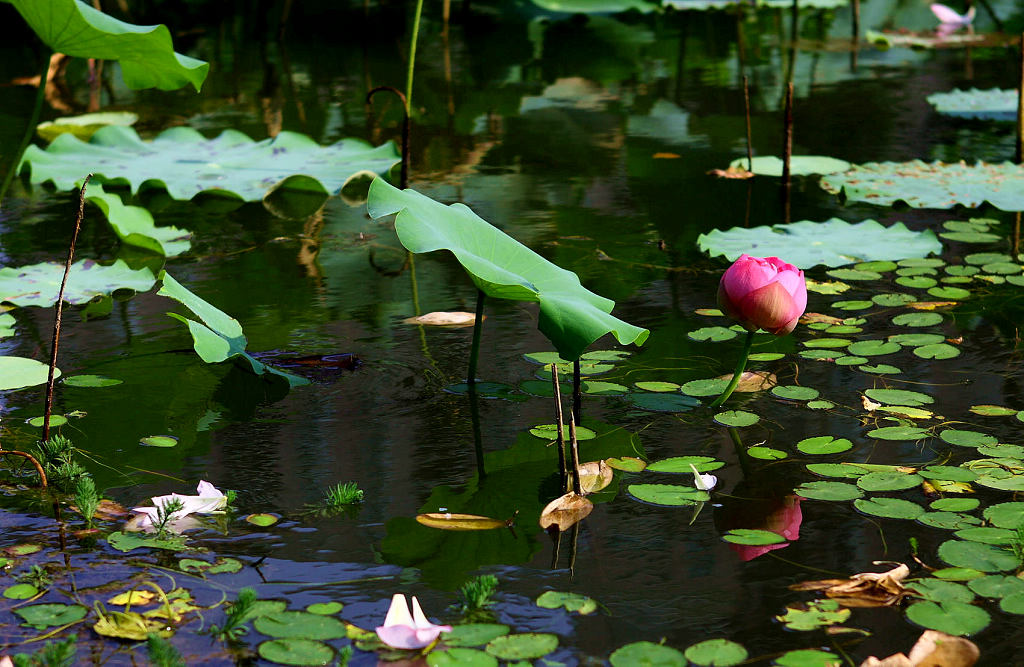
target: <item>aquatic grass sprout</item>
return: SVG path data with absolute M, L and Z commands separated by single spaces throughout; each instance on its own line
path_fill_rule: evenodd
M 327 507 L 338 507 L 362 502 L 365 493 L 358 486 L 357 482 L 346 482 L 337 484 L 327 489 L 323 502 Z
M 462 608 L 463 612 L 468 612 L 480 610 L 495 603 L 491 598 L 498 586 L 498 578 L 493 575 L 480 575 L 469 580 L 460 587 L 460 593 L 463 599 Z
M 436 641 L 442 632 L 451 632 L 452 626 L 432 624 L 425 616 L 415 596 L 411 599 L 411 613 L 405 595 L 396 593 L 393 598 L 383 625 L 376 628 L 376 632 L 381 641 L 395 649 L 417 649 L 426 647 Z
M 803 271 L 775 257 L 760 258 L 742 254 L 721 277 L 718 294 L 718 302 L 723 312 L 740 323 L 748 331 L 763 330 L 775 335 L 786 335 L 792 332 L 806 307 L 807 293 Z
M 85 475 L 78 479 L 75 488 L 75 503 L 91 529 L 94 515 L 100 503 L 100 497 L 96 490 L 95 484 L 91 476 Z
M 257 600 L 257 592 L 252 588 L 247 587 L 240 590 L 236 601 L 228 608 L 227 615 L 223 626 L 211 625 L 209 633 L 220 641 L 236 641 L 243 635 L 248 633 L 249 628 L 243 624 L 248 618 L 251 611 Z

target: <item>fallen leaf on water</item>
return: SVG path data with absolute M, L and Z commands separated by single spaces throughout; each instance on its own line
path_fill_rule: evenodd
M 958 305 L 958 302 L 950 301 L 935 301 L 933 302 L 913 302 L 904 304 L 905 307 L 917 310 L 929 311 L 944 307 L 949 307 Z
M 748 179 L 754 177 L 754 173 L 743 168 L 730 166 L 728 169 L 713 169 L 708 171 L 707 174 L 721 178 L 734 179 Z
M 933 479 L 922 481 L 922 487 L 925 494 L 930 496 L 937 495 L 944 493 L 974 493 L 974 490 L 969 483 Z
M 881 660 L 872 656 L 861 663 L 860 667 L 972 667 L 980 658 L 980 649 L 972 642 L 962 637 L 953 636 L 934 630 L 927 630 L 921 635 L 908 656 L 902 653 L 898 653 Z
M 579 469 L 581 486 L 584 494 L 594 493 L 607 487 L 612 481 L 614 477 L 613 469 L 602 460 L 581 464 Z
M 570 492 L 552 501 L 543 509 L 539 522 L 541 527 L 546 530 L 553 525 L 557 527 L 559 531 L 564 531 L 590 514 L 593 509 L 593 503 L 581 495 Z
M 475 322 L 475 314 L 467 312 L 453 311 L 449 312 L 445 311 L 437 311 L 415 317 L 411 317 L 404 320 L 405 323 L 412 324 L 438 326 L 462 326 L 473 325 Z
M 154 592 L 146 590 L 134 590 L 119 594 L 107 600 L 107 604 L 120 605 L 143 605 L 152 603 L 157 596 Z
M 653 159 L 677 159 L 681 157 L 679 154 L 668 152 L 658 152 L 653 154 Z
M 815 322 L 826 323 L 832 325 L 838 325 L 842 323 L 844 319 L 824 314 L 811 312 L 807 312 L 800 316 L 799 323 L 804 324 L 817 323 Z
M 908 594 L 901 581 L 908 576 L 910 571 L 907 565 L 901 564 L 887 572 L 879 573 L 870 572 L 854 574 L 848 579 L 834 579 L 807 581 L 792 585 L 789 589 L 802 591 L 821 590 L 830 598 L 837 600 L 845 607 L 878 607 L 895 605 Z
M 777 379 L 775 374 L 765 371 L 745 371 L 741 377 L 734 391 L 742 393 L 752 393 L 769 390 L 777 384 Z M 718 377 L 721 380 L 731 380 L 733 374 L 729 374 Z
M 416 520 L 423 525 L 444 530 L 464 531 L 471 530 L 487 530 L 501 527 L 507 525 L 506 521 L 478 515 L 454 513 L 437 512 L 417 515 Z
M 869 412 L 873 411 L 879 408 L 883 404 L 873 401 L 865 395 L 862 395 L 862 404 L 864 409 Z

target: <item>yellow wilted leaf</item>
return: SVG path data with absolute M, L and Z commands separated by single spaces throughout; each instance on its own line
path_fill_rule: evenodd
M 601 490 L 607 487 L 612 481 L 614 477 L 614 471 L 603 461 L 595 461 L 581 464 L 579 469 L 581 488 L 585 494 L 593 493 Z
M 713 169 L 706 172 L 709 174 L 720 178 L 735 179 L 748 179 L 754 177 L 754 173 L 743 168 L 730 166 L 728 169 Z
M 905 304 L 905 307 L 917 310 L 922 310 L 929 311 L 944 307 L 949 307 L 958 305 L 958 302 L 950 301 L 935 301 L 931 302 L 913 302 Z
M 506 521 L 483 516 L 468 514 L 436 512 L 417 515 L 416 519 L 420 524 L 430 527 L 445 530 L 463 531 L 472 530 L 487 530 L 501 527 L 507 525 Z
M 593 503 L 583 496 L 570 492 L 550 502 L 542 511 L 539 523 L 542 528 L 546 530 L 552 526 L 557 526 L 559 531 L 564 531 L 590 514 L 593 509 Z
M 118 594 L 107 600 L 108 604 L 124 606 L 131 605 L 143 605 L 152 603 L 156 597 L 156 593 L 148 590 L 134 590 Z
M 802 324 L 817 323 L 815 322 L 826 323 L 832 325 L 838 325 L 843 322 L 842 318 L 832 316 L 813 312 L 806 312 L 800 316 L 799 323 Z

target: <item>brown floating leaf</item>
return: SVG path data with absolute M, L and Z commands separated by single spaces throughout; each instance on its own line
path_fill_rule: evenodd
M 844 319 L 833 316 L 811 312 L 806 312 L 800 316 L 799 322 L 800 324 L 821 323 L 826 323 L 832 325 L 838 325 L 842 323 Z
M 863 407 L 866 411 L 871 412 L 881 407 L 882 403 L 875 402 L 873 401 L 865 395 L 862 395 L 862 403 Z
M 457 531 L 480 530 L 487 530 L 501 527 L 506 525 L 506 521 L 478 515 L 455 513 L 446 513 L 438 512 L 417 515 L 416 519 L 419 523 L 432 528 Z
M 948 307 L 958 305 L 958 302 L 952 301 L 934 301 L 932 302 L 913 302 L 904 304 L 905 307 L 917 310 L 923 310 L 928 311 L 935 310 L 939 308 Z
M 581 487 L 585 495 L 599 491 L 607 487 L 612 481 L 614 477 L 613 469 L 603 461 L 592 461 L 580 465 L 579 471 Z
M 113 501 L 106 499 L 102 499 L 96 509 L 93 516 L 97 520 L 110 521 L 122 519 L 131 516 L 131 512 L 121 505 Z M 73 510 L 80 511 L 76 506 L 71 506 Z
M 541 527 L 546 530 L 553 525 L 557 526 L 559 531 L 564 531 L 576 523 L 587 517 L 593 509 L 593 503 L 583 496 L 570 492 L 552 501 L 543 509 L 539 522 Z
M 677 159 L 681 157 L 679 154 L 668 152 L 658 152 L 653 154 L 653 159 Z
M 934 630 L 927 630 L 921 635 L 908 656 L 902 653 L 898 653 L 881 660 L 871 657 L 861 663 L 860 667 L 972 667 L 980 658 L 980 650 L 974 643 L 964 638 L 953 636 Z
M 748 179 L 754 177 L 754 173 L 743 168 L 730 166 L 728 169 L 713 169 L 706 172 L 709 174 L 720 178 L 735 179 Z
M 769 390 L 777 384 L 777 379 L 775 374 L 765 371 L 745 371 L 742 376 L 734 391 L 742 393 L 752 393 Z M 732 380 L 732 374 L 728 374 L 719 377 L 718 379 L 725 380 Z
M 422 325 L 443 326 L 469 326 L 475 323 L 475 313 L 455 311 L 448 312 L 444 311 L 437 311 L 415 317 L 411 317 L 404 320 L 405 323 Z
M 902 580 L 908 576 L 910 571 L 908 565 L 902 564 L 886 572 L 880 573 L 867 572 L 852 575 L 850 579 L 833 579 L 803 582 L 789 586 L 793 590 L 822 590 L 830 598 L 837 599 L 844 607 L 869 607 L 890 606 L 896 604 L 908 593 L 902 584 Z

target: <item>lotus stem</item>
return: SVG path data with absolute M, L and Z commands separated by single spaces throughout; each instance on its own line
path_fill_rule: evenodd
M 478 471 L 478 479 L 482 481 L 486 476 L 486 470 L 484 460 L 484 454 L 482 444 L 482 436 L 478 405 L 478 397 L 475 384 L 472 383 L 468 385 L 468 397 L 470 401 L 470 410 L 474 442 L 474 449 Z
M 793 121 L 793 95 L 794 87 L 791 80 L 787 85 L 785 101 L 784 124 L 783 167 L 781 182 L 784 218 L 785 223 L 790 223 L 790 216 L 791 170 L 790 165 L 792 153 Z
M 752 171 L 752 142 L 751 119 L 751 114 L 749 92 L 749 81 L 747 75 L 743 75 L 742 86 L 743 84 L 743 92 L 745 112 L 746 139 L 747 157 L 748 171 Z
M 78 210 L 76 215 L 75 224 L 70 242 L 62 280 L 57 296 L 52 344 L 45 400 L 44 421 L 42 438 L 44 442 L 49 440 L 50 423 L 54 386 L 54 378 L 58 352 L 61 325 L 63 298 L 67 280 L 73 261 L 75 247 L 84 213 L 84 198 L 87 185 L 94 174 L 89 173 L 84 179 L 79 192 Z
M 47 488 L 48 484 L 47 478 L 43 468 L 39 462 L 35 457 L 28 453 L 20 451 L 9 450 L 5 450 L 0 447 L 0 456 L 12 455 L 21 457 L 27 459 L 35 468 L 40 478 L 40 488 Z
M 565 445 L 563 433 L 563 416 L 558 372 L 556 363 L 552 363 L 551 368 L 553 392 L 555 403 L 556 442 L 558 449 L 558 454 L 560 478 L 560 487 L 564 493 L 568 488 L 568 477 L 567 462 L 565 454 Z
M 753 331 L 748 331 L 744 343 L 740 358 L 732 378 L 730 382 L 720 396 L 713 401 L 709 407 L 716 408 L 723 404 L 731 395 L 737 386 L 745 370 L 755 334 Z
M 483 290 L 478 290 L 473 333 L 470 355 L 467 384 L 471 386 L 475 383 L 476 374 L 479 352 L 485 296 Z
M 1019 61 L 1020 75 L 1021 79 L 1018 86 L 1018 103 L 1016 123 L 1016 140 L 1015 161 L 1018 165 L 1024 163 L 1024 33 L 1022 33 L 1020 42 L 1019 53 Z
M 385 91 L 393 93 L 401 100 L 403 108 L 403 117 L 401 133 L 401 162 L 400 181 L 399 185 L 401 189 L 406 189 L 408 185 L 410 157 L 409 139 L 410 135 L 410 123 L 409 108 L 406 95 L 396 88 L 391 86 L 380 86 L 368 91 L 366 98 L 366 104 L 371 105 L 373 96 L 378 92 Z
M 580 474 L 580 463 L 576 430 L 576 426 L 573 413 L 571 411 L 569 422 L 570 445 L 572 461 L 572 476 L 573 490 L 576 495 L 583 496 Z
M 573 409 L 574 421 L 576 425 L 581 425 L 582 417 L 582 403 L 581 380 L 581 367 L 579 359 L 574 360 L 573 375 Z
M 729 434 L 732 441 L 733 441 L 738 461 L 745 477 L 750 478 L 750 458 L 747 453 L 738 431 L 735 427 L 728 427 Z
M 31 116 L 20 146 L 14 154 L 13 162 L 10 166 L 0 189 L 0 205 L 6 196 L 7 192 L 17 173 L 23 155 L 34 135 L 45 98 L 45 91 L 48 80 L 52 52 L 47 48 L 44 54 L 42 67 L 39 76 L 39 84 Z
M 410 44 L 410 48 L 407 71 L 405 101 L 407 114 L 411 114 L 411 107 L 415 60 L 417 48 L 418 35 L 423 4 L 423 0 L 417 0 L 415 11 Z

